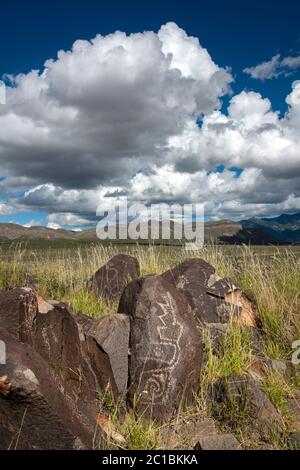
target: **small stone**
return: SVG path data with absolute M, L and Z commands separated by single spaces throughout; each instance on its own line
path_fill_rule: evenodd
M 286 401 L 288 402 L 289 418 L 289 431 L 295 433 L 300 432 L 300 403 L 299 398 L 290 398 Z
M 289 361 L 282 360 L 270 359 L 270 366 L 273 371 L 281 375 L 287 379 L 289 379 L 292 374 L 293 370 L 293 364 Z
M 222 435 L 217 435 L 201 437 L 196 445 L 194 449 L 197 450 L 241 450 L 241 446 L 235 437 L 231 434 L 220 434 Z
M 291 447 L 296 450 L 300 450 L 300 431 L 298 432 L 294 432 L 289 435 L 289 442 Z
M 160 448 L 168 450 L 193 450 L 195 446 L 201 437 L 206 436 L 214 435 L 218 433 L 215 423 L 211 418 L 203 418 L 195 421 L 187 422 L 172 423 L 162 429 L 161 436 L 161 443 Z

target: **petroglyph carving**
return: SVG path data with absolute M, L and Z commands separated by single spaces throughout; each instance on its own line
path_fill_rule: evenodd
M 192 309 L 201 324 L 208 323 L 227 323 L 233 315 L 239 324 L 256 327 L 257 323 L 257 315 L 253 304 L 238 287 L 233 284 L 229 279 L 220 277 L 215 271 L 214 267 L 209 264 L 204 260 L 199 258 L 187 259 L 179 265 L 163 274 L 162 277 L 178 289 Z
M 129 389 L 126 401 L 150 419 L 164 420 L 173 415 L 185 404 L 192 402 L 199 386 L 202 351 L 201 339 L 197 329 L 197 323 L 186 301 L 170 282 L 166 281 L 160 276 L 153 275 L 131 282 L 125 289 L 120 300 L 119 312 L 130 314 L 131 320 L 129 379 Z
M 167 402 L 169 398 L 169 393 L 171 390 L 171 385 L 170 378 L 174 369 L 178 363 L 181 351 L 180 342 L 183 332 L 183 326 L 176 318 L 175 312 L 176 306 L 169 292 L 167 292 L 164 302 L 158 302 L 155 314 L 151 317 L 156 324 L 157 340 L 153 342 L 150 342 L 148 356 L 141 359 L 146 363 L 141 376 L 140 383 L 145 383 L 141 395 L 141 399 L 144 404 L 149 403 L 154 404 Z
M 189 281 L 188 280 L 185 276 L 180 276 L 178 280 L 177 287 L 177 288 L 182 289 L 187 285 Z
M 128 255 L 120 254 L 114 257 L 106 264 L 100 268 L 88 282 L 87 286 L 88 290 L 94 292 L 99 297 L 103 297 L 111 300 L 117 298 L 121 295 L 123 290 L 130 280 L 139 276 L 139 265 L 137 259 Z
M 4 341 L 0 340 L 0 365 L 5 365 L 6 363 L 6 345 Z

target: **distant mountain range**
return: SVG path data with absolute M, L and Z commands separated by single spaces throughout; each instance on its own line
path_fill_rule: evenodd
M 237 222 L 228 220 L 223 220 L 205 223 L 205 240 L 228 244 L 239 244 L 243 243 L 257 245 L 271 244 L 275 245 L 286 244 L 300 244 L 300 213 L 294 214 L 283 214 L 274 218 L 251 218 Z M 53 229 L 40 226 L 36 226 L 28 228 L 20 225 L 8 223 L 2 223 L 0 226 L 0 241 L 19 240 L 55 240 L 94 241 L 98 240 L 95 228 L 78 232 L 69 230 L 59 229 Z
M 251 242 L 253 244 L 300 244 L 300 213 L 294 214 L 283 214 L 274 218 L 252 218 L 240 221 L 241 228 L 237 233 L 230 236 L 229 238 L 221 235 L 220 240 L 229 243 L 247 243 Z

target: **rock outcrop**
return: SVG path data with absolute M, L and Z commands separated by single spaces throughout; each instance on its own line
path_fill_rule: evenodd
M 149 276 L 143 279 L 134 280 L 126 287 L 120 300 L 119 312 L 128 314 L 131 319 L 130 356 L 128 402 L 146 416 L 153 419 L 162 420 L 169 418 L 181 408 L 184 404 L 192 402 L 199 386 L 202 351 L 201 340 L 196 327 L 196 322 L 187 303 L 174 286 L 160 276 Z
M 26 343 L 31 344 L 32 340 L 32 329 L 38 310 L 37 295 L 29 288 L 16 288 L 0 294 L 0 327 L 4 328 L 19 341 Z
M 16 288 L 0 294 L 0 339 L 1 353 L 0 376 L 0 449 L 100 449 L 106 447 L 108 436 L 120 448 L 127 446 L 124 438 L 113 426 L 109 414 L 116 405 L 121 414 L 134 412 L 137 416 L 163 424 L 160 446 L 167 449 L 226 450 L 237 450 L 242 447 L 232 434 L 220 434 L 217 423 L 225 423 L 234 433 L 236 424 L 244 420 L 257 435 L 265 435 L 268 431 L 281 432 L 283 419 L 261 387 L 270 372 L 288 379 L 294 370 L 288 361 L 267 359 L 263 354 L 266 336 L 259 326 L 255 306 L 245 294 L 228 279 L 222 279 L 211 265 L 200 259 L 189 259 L 161 275 L 150 275 L 140 279 L 137 259 L 127 255 L 118 255 L 98 270 L 88 284 L 89 291 L 109 301 L 108 306 L 119 300 L 118 311 L 96 319 L 83 314 L 78 314 L 62 302 L 43 299 L 38 293 L 38 280 L 29 276 L 25 284 L 32 287 Z M 219 378 L 210 387 L 206 397 L 212 418 L 199 412 L 192 416 L 181 413 L 187 405 L 195 406 L 199 390 L 202 364 L 205 359 L 203 344 L 208 332 L 210 339 L 210 352 L 212 360 L 222 358 L 225 335 L 230 334 L 231 319 L 248 332 L 253 353 L 245 374 Z M 299 446 L 300 417 L 299 397 L 287 397 L 287 406 L 291 413 L 289 437 L 294 446 Z
M 102 448 L 104 435 L 101 428 L 97 424 L 95 418 L 80 401 L 74 398 L 72 402 L 65 399 L 65 385 L 58 375 L 36 351 L 29 345 L 19 342 L 16 337 L 10 334 L 4 329 L 0 327 L 0 339 L 6 343 L 7 360 L 5 365 L 1 366 L 1 373 L 5 379 L 0 388 L 0 450 L 15 449 L 83 449 Z
M 265 393 L 261 390 L 259 382 L 249 376 L 235 375 L 227 378 L 222 378 L 218 380 L 213 384 L 208 396 L 208 401 L 215 415 L 222 419 L 225 414 L 232 413 L 232 420 L 235 424 L 235 420 L 246 420 L 254 427 L 261 431 L 273 429 L 279 430 L 282 423 L 282 419 L 280 415 Z
M 87 289 L 98 297 L 104 298 L 108 300 L 118 300 L 127 284 L 132 280 L 136 278 L 140 275 L 140 271 L 139 264 L 136 258 L 125 254 L 120 254 L 115 256 L 107 263 L 98 270 L 87 283 Z
M 112 383 L 116 395 L 125 392 L 127 381 L 129 330 L 129 317 L 116 315 L 110 320 L 104 318 L 98 321 L 91 319 L 90 334 L 76 320 L 76 316 L 65 303 L 45 301 L 33 291 L 27 289 L 14 289 L 0 296 L 0 321 L 1 329 L 0 340 L 5 343 L 7 353 L 6 364 L 1 366 L 0 375 L 0 434 L 1 448 L 5 448 L 9 445 L 21 449 L 71 449 L 79 447 L 90 449 L 103 447 L 107 434 L 108 426 L 103 427 L 101 423 L 106 423 L 100 412 L 102 406 L 101 393 L 108 383 Z M 22 440 L 17 432 L 22 423 Z M 35 427 L 35 431 L 30 432 L 30 427 Z M 43 430 L 49 425 L 48 431 Z M 99 360 L 94 362 L 94 356 Z M 95 344 L 94 351 L 91 344 Z
M 129 339 L 130 331 L 130 320 L 128 316 L 119 314 L 120 315 L 107 315 L 97 320 L 92 319 L 81 315 L 79 317 L 75 316 L 76 321 L 81 324 L 85 335 L 87 348 L 93 369 L 101 389 L 111 391 L 117 401 L 123 402 L 127 392 L 128 372 Z
M 201 323 L 227 323 L 232 315 L 238 324 L 245 326 L 256 326 L 257 320 L 257 316 L 254 306 L 248 297 L 236 286 L 228 279 L 224 279 L 220 278 L 211 265 L 202 259 L 194 258 L 185 261 L 162 275 L 163 278 L 174 285 L 178 291 L 182 294 Z
M 34 348 L 46 361 L 50 366 L 61 378 L 64 384 L 66 399 L 73 400 L 75 395 L 77 400 L 82 400 L 91 403 L 96 400 L 96 391 L 99 385 L 89 361 L 86 344 L 84 338 L 80 335 L 80 331 L 76 322 L 74 313 L 70 310 L 68 306 L 62 303 L 58 303 L 52 304 L 46 303 L 49 310 L 45 313 L 37 313 L 32 329 L 33 333 L 32 344 Z M 43 311 L 45 311 L 45 304 L 39 304 L 43 306 Z M 96 401 L 93 406 L 96 407 Z

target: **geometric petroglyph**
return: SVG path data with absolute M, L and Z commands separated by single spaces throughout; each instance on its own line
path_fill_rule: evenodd
M 153 329 L 157 334 L 149 345 L 147 356 L 140 358 L 144 363 L 143 370 L 139 381 L 143 389 L 140 393 L 140 401 L 144 404 L 160 404 L 168 402 L 169 396 L 176 384 L 171 380 L 173 371 L 179 362 L 181 350 L 180 343 L 184 328 L 182 324 L 177 320 L 175 312 L 176 306 L 170 293 L 166 292 L 166 297 L 163 302 L 158 302 L 151 316 L 150 320 L 153 326 Z
M 5 365 L 6 363 L 6 345 L 4 341 L 0 340 L 0 365 Z

